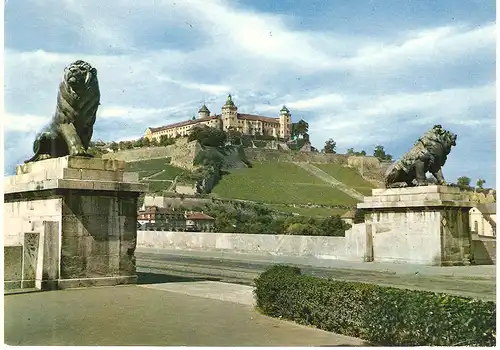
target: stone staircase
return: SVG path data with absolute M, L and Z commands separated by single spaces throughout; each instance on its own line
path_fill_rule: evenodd
M 317 167 L 309 163 L 303 162 L 295 162 L 293 163 L 325 182 L 342 191 L 352 197 L 360 201 L 363 201 L 364 195 L 341 182 Z

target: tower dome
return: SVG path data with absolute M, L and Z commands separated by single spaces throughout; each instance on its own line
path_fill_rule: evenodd
M 290 114 L 290 112 L 286 106 L 284 104 L 281 110 L 280 109 L 280 114 L 282 114 L 286 115 Z
M 210 117 L 210 112 L 206 105 L 204 103 L 203 106 L 199 109 L 198 114 L 198 118 Z
M 231 94 L 229 94 L 226 102 L 223 107 L 224 108 L 236 109 L 236 107 L 233 101 L 232 102 L 232 98 Z

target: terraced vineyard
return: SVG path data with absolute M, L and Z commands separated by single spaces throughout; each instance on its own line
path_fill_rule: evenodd
M 148 183 L 150 192 L 161 192 L 168 189 L 172 184 L 177 175 L 185 174 L 186 170 L 173 166 L 169 163 L 167 159 L 164 158 L 160 159 L 154 159 L 131 162 L 127 162 L 125 171 L 136 172 L 139 174 L 139 179 L 141 182 Z
M 236 168 L 225 174 L 212 191 L 213 196 L 226 199 L 237 199 L 257 202 L 265 204 L 276 210 L 310 216 L 326 216 L 345 213 L 348 207 L 354 207 L 359 200 L 355 198 L 326 180 L 306 170 L 297 164 L 281 162 L 254 162 L 252 168 Z M 138 172 L 140 180 L 149 184 L 150 192 L 161 192 L 170 188 L 177 175 L 185 175 L 188 171 L 171 165 L 166 158 L 139 161 L 127 163 L 126 170 Z M 356 170 L 339 166 L 335 164 L 313 164 L 318 168 L 347 186 L 356 190 L 364 195 L 371 195 L 371 190 L 375 186 L 362 178 Z M 309 204 L 324 205 L 330 207 L 304 207 Z
M 248 200 L 272 204 L 304 204 L 343 205 L 354 206 L 357 202 L 355 199 L 292 163 L 282 163 L 266 162 L 260 163 L 254 162 L 252 168 L 240 169 L 233 169 L 230 174 L 225 175 L 219 183 L 211 192 L 219 197 Z

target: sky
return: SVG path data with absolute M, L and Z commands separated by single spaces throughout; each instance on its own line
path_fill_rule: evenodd
M 381 145 L 397 159 L 410 149 L 418 138 L 436 123 L 458 135 L 457 146 L 452 149 L 443 171 L 447 181 L 454 182 L 460 176 L 486 179 L 485 187 L 495 187 L 496 132 L 495 103 L 495 0 L 489 0 L 193 0 L 124 0 L 118 1 L 82 0 L 16 0 L 5 3 L 5 73 L 4 90 L 5 174 L 12 174 L 15 166 L 32 156 L 32 141 L 39 130 L 48 123 L 55 110 L 57 89 L 65 66 L 78 59 L 86 60 L 97 69 L 101 93 L 101 103 L 94 128 L 93 140 L 116 141 L 140 138 L 146 129 L 188 119 L 195 115 L 204 102 L 213 113 L 218 113 L 230 92 L 239 112 L 277 117 L 283 104 L 289 108 L 294 122 L 303 119 L 308 122 L 312 145 L 321 149 L 328 138 L 335 139 L 339 154 L 350 148 L 372 154 L 376 145 Z

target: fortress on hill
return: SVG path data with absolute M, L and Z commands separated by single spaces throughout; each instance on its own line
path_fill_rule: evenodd
M 205 125 L 211 127 L 218 128 L 225 131 L 234 130 L 246 135 L 267 135 L 288 141 L 291 136 L 291 113 L 284 105 L 280 112 L 279 117 L 269 117 L 239 113 L 229 93 L 226 103 L 221 108 L 221 114 L 211 115 L 209 110 L 205 104 L 199 109 L 197 118 L 160 127 L 147 127 L 144 137 L 150 140 L 156 139 L 158 142 L 163 135 L 172 138 L 180 136 L 187 136 L 192 128 L 198 125 Z

